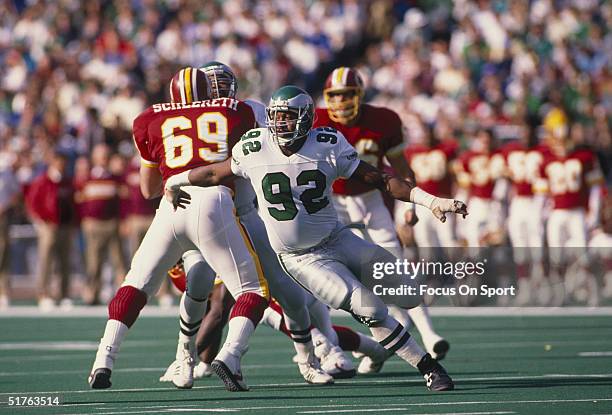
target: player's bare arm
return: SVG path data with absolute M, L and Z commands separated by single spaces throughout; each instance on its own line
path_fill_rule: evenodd
M 461 201 L 451 199 L 439 198 L 424 191 L 416 186 L 412 181 L 395 176 L 390 175 L 381 171 L 368 163 L 361 161 L 351 177 L 376 187 L 380 190 L 387 193 L 396 200 L 411 202 L 422 205 L 430 209 L 434 215 L 442 222 L 446 221 L 445 213 L 455 213 L 463 215 L 464 217 L 468 214 L 466 204 Z
M 399 176 L 410 182 L 414 185 L 416 185 L 416 180 L 414 172 L 408 164 L 405 159 L 402 151 L 387 153 L 386 158 L 391 166 Z M 405 210 L 404 217 L 407 226 L 414 226 L 418 222 L 418 218 L 414 210 L 414 205 L 406 205 L 411 207 Z
M 158 197 L 162 194 L 163 187 L 163 183 L 162 176 L 160 172 L 157 167 L 152 167 L 142 164 L 140 168 L 140 185 L 141 191 L 144 197 L 149 200 Z
M 396 171 L 399 176 L 404 178 L 411 183 L 416 184 L 416 179 L 414 173 L 406 161 L 404 157 L 402 152 L 393 152 L 395 153 L 390 153 L 385 156 L 392 168 Z

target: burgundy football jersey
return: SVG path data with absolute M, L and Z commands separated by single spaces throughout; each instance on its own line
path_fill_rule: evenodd
M 230 98 L 221 98 L 211 100 L 194 102 L 190 104 L 170 103 L 154 104 L 139 115 L 133 123 L 134 140 L 142 158 L 142 162 L 154 167 L 158 167 L 164 180 L 176 174 L 201 166 L 223 161 L 228 158 L 233 146 L 245 132 L 255 127 L 255 119 L 251 108 L 244 102 Z
M 548 191 L 552 198 L 555 209 L 561 209 L 588 208 L 589 188 L 592 184 L 602 183 L 603 177 L 596 156 L 592 151 L 585 149 L 578 149 L 571 152 L 566 156 L 562 157 L 550 153 L 545 159 L 540 171 L 542 178 L 547 180 Z
M 326 108 L 317 108 L 314 127 L 330 126 L 341 132 L 346 138 L 350 144 L 354 146 L 362 160 L 369 163 L 378 168 L 382 168 L 382 159 L 389 150 L 402 144 L 402 123 L 398 115 L 392 110 L 367 104 L 362 104 L 360 109 L 361 113 L 355 125 L 348 126 L 332 121 L 329 117 Z M 357 195 L 375 189 L 356 180 L 338 179 L 333 184 L 334 193 L 342 195 Z
M 492 199 L 495 182 L 503 173 L 504 167 L 504 161 L 501 153 L 494 151 L 490 153 L 471 151 L 467 151 L 461 155 L 457 161 L 458 170 L 457 177 L 460 184 L 468 187 L 470 196 L 486 199 Z
M 417 185 L 425 191 L 439 197 L 451 198 L 452 176 L 449 167 L 449 163 L 456 158 L 459 146 L 455 140 L 446 140 L 432 147 L 426 146 L 422 144 L 411 145 L 405 149 L 404 154 L 406 161 L 416 177 Z
M 549 152 L 548 148 L 542 145 L 531 148 L 529 148 L 519 141 L 512 141 L 502 147 L 501 152 L 504 158 L 506 173 L 512 183 L 514 194 L 521 196 L 532 196 L 534 185 L 540 176 L 540 171 L 543 163 Z

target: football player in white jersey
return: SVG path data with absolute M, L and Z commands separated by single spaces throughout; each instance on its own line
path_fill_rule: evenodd
M 423 191 L 407 180 L 388 175 L 359 159 L 356 151 L 338 131 L 326 127 L 311 129 L 314 116 L 314 102 L 306 92 L 296 86 L 284 86 L 274 93 L 267 109 L 268 129 L 254 129 L 246 133 L 233 149 L 231 161 L 219 163 L 211 167 L 194 169 L 166 182 L 166 197 L 179 207 L 189 202 L 189 195 L 179 189 L 184 186 L 208 186 L 236 177 L 249 179 L 257 194 L 261 215 L 269 235 L 271 244 L 286 272 L 296 281 L 321 301 L 336 309 L 343 309 L 350 313 L 360 322 L 368 326 L 375 339 L 390 352 L 395 353 L 422 373 L 431 391 L 444 391 L 454 389 L 454 384 L 442 366 L 423 350 L 397 320 L 390 316 L 383 300 L 367 288 L 375 263 L 395 263 L 396 259 L 389 251 L 356 236 L 338 221 L 338 217 L 331 201 L 331 185 L 337 177 L 354 178 L 385 191 L 394 198 L 427 206 L 439 220 L 445 221 L 447 212 L 467 215 L 467 207 L 463 202 L 438 198 Z M 420 296 L 394 296 L 386 295 L 387 299 L 404 308 L 414 307 L 420 303 Z M 386 288 L 405 288 L 414 283 L 394 271 L 386 281 Z
M 338 67 L 331 72 L 327 78 L 323 92 L 327 108 L 316 108 L 314 127 L 332 127 L 342 133 L 350 144 L 354 146 L 361 159 L 379 168 L 383 168 L 385 158 L 391 167 L 402 176 L 415 180 L 413 173 L 403 157 L 404 141 L 403 123 L 397 113 L 389 108 L 374 106 L 363 102 L 365 92 L 363 79 L 356 69 L 348 67 Z M 339 179 L 333 185 L 332 201 L 341 222 L 345 224 L 355 223 L 364 224 L 363 236 L 399 257 L 402 251 L 391 214 L 385 205 L 380 191 L 359 181 Z M 394 306 L 390 307 L 391 314 L 407 328 L 412 322 L 420 333 L 426 348 L 434 358 L 440 360 L 444 358 L 450 347 L 449 343 L 435 331 L 431 322 L 427 308 L 424 304 L 407 311 Z M 357 370 L 361 373 L 371 373 L 380 370 L 382 362 L 374 362 L 368 358 L 363 358 Z M 412 226 L 417 219 L 412 204 L 403 204 L 408 206 L 412 215 L 409 222 Z
M 269 244 L 264 225 L 257 213 L 254 202 L 256 195 L 247 179 L 239 179 L 234 182 L 235 197 L 234 204 L 241 228 L 251 241 L 259 259 L 271 293 L 282 306 L 285 313 L 285 320 L 298 355 L 298 366 L 301 374 L 308 383 L 321 384 L 333 384 L 333 378 L 319 368 L 319 363 L 315 356 L 310 331 L 310 320 L 306 304 L 306 293 L 285 274 Z M 187 288 L 181 299 L 181 334 L 194 337 L 199 328 L 199 323 L 202 319 L 202 311 L 194 324 L 188 324 L 183 317 L 190 314 L 192 299 L 206 298 L 209 291 L 201 282 L 214 277 L 214 273 L 199 251 L 190 250 L 184 253 L 183 257 L 187 281 Z M 211 98 L 234 98 L 237 88 L 237 83 L 234 75 L 230 68 L 222 63 L 213 61 L 200 68 L 205 74 L 211 86 Z M 229 390 L 247 390 L 245 380 L 240 380 L 239 359 L 235 359 L 226 348 L 214 360 L 211 367 L 222 379 Z M 178 387 L 193 386 L 193 361 L 186 365 L 177 354 L 177 359 L 171 364 L 162 379 L 171 381 Z M 249 99 L 246 103 L 252 108 L 258 125 L 265 125 L 265 105 Z M 219 366 L 222 361 L 232 374 L 220 374 L 215 366 Z M 198 364 L 198 370 L 204 365 Z M 225 276 L 219 275 L 222 281 Z

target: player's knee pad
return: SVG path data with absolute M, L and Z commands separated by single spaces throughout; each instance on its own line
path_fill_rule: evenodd
M 108 305 L 109 319 L 117 320 L 123 322 L 128 328 L 131 327 L 137 318 L 141 310 L 145 305 L 147 301 L 147 294 L 143 291 L 129 285 L 126 285 L 119 288 L 119 289 Z
M 187 275 L 186 288 L 186 292 L 189 297 L 197 301 L 203 301 L 207 299 L 214 286 L 215 276 L 207 272 L 208 264 L 201 262 L 192 267 Z M 201 268 L 206 268 L 202 270 Z

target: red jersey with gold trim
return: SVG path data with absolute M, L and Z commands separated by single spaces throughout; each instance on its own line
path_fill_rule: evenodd
M 458 143 L 453 140 L 445 140 L 432 147 L 427 146 L 422 144 L 412 145 L 405 149 L 404 154 L 406 160 L 409 166 L 415 175 L 418 186 L 425 191 L 439 197 L 451 198 L 452 189 L 452 176 L 449 167 L 449 163 L 456 158 L 459 147 Z
M 241 101 L 230 98 L 220 98 L 211 100 L 194 102 L 190 104 L 172 103 L 154 104 L 139 115 L 133 123 L 134 140 L 143 162 L 151 167 L 158 167 L 164 180 L 171 176 L 193 168 L 226 160 L 233 146 L 245 132 L 255 127 L 255 119 L 251 107 Z
M 549 149 L 542 145 L 531 148 L 529 148 L 524 144 L 518 141 L 512 141 L 502 147 L 501 152 L 504 158 L 505 164 L 505 173 L 510 180 L 513 186 L 514 194 L 521 196 L 533 196 L 533 188 L 537 180 L 540 176 L 540 170 L 545 159 L 549 153 Z
M 314 128 L 328 126 L 335 128 L 343 134 L 350 144 L 354 146 L 362 160 L 382 169 L 382 160 L 385 154 L 396 150 L 401 151 L 403 147 L 402 123 L 398 115 L 393 110 L 362 103 L 356 125 L 348 126 L 332 121 L 329 117 L 326 108 L 317 108 Z M 355 180 L 337 179 L 333 185 L 334 194 L 347 195 L 356 195 L 364 193 L 375 188 Z
M 457 179 L 460 185 L 469 189 L 470 197 L 477 197 L 490 200 L 492 197 L 495 181 L 502 176 L 504 169 L 504 160 L 502 154 L 496 150 L 490 153 L 471 151 L 471 150 L 462 154 L 457 161 L 456 166 Z
M 603 182 L 603 176 L 596 156 L 591 150 L 585 149 L 575 149 L 566 156 L 558 156 L 551 153 L 546 158 L 540 170 L 541 176 L 545 181 L 542 190 L 547 190 L 553 199 L 554 209 L 563 209 L 588 208 L 589 188 L 593 185 L 599 184 Z

